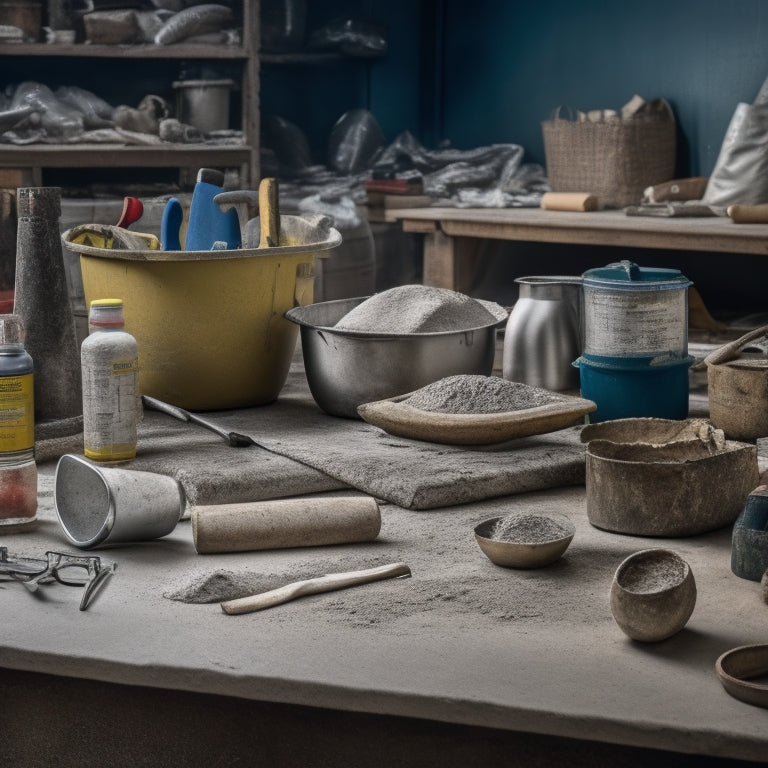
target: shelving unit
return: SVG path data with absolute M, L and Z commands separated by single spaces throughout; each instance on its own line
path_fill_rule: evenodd
M 236 46 L 174 44 L 166 46 L 144 45 L 121 45 L 117 46 L 82 44 L 63 45 L 34 43 L 0 44 L 0 60 L 9 57 L 43 58 L 51 60 L 92 59 L 110 62 L 109 67 L 120 78 L 130 77 L 130 62 L 153 60 L 210 62 L 221 61 L 240 63 L 241 125 L 245 143 L 234 146 L 220 146 L 205 144 L 170 144 L 158 146 L 146 146 L 111 144 L 64 144 L 0 145 L 0 168 L 26 169 L 31 173 L 30 184 L 42 184 L 42 170 L 49 168 L 164 168 L 195 169 L 201 167 L 239 168 L 242 188 L 258 180 L 259 126 L 258 0 L 243 0 L 242 17 L 242 45 Z

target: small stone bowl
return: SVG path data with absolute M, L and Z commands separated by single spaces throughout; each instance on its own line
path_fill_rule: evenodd
M 557 513 L 536 513 L 518 512 L 511 515 L 489 519 L 477 525 L 474 530 L 476 540 L 484 554 L 496 565 L 509 568 L 530 569 L 546 566 L 558 560 L 570 545 L 575 533 L 575 525 L 567 516 Z M 521 518 L 542 520 L 542 526 L 547 526 L 547 521 L 553 522 L 565 533 L 554 538 L 542 540 L 540 535 L 532 535 L 526 538 L 535 540 L 524 541 L 522 535 L 519 541 L 513 538 L 493 538 L 494 532 L 499 521 L 513 522 Z
M 611 587 L 610 598 L 611 611 L 619 627 L 632 639 L 644 642 L 657 642 L 671 637 L 683 628 L 692 614 L 696 601 L 697 591 L 693 574 L 687 562 L 670 550 L 656 548 L 638 551 L 624 560 L 616 570 Z

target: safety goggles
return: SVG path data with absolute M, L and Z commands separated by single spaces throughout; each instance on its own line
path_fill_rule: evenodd
M 40 585 L 55 582 L 68 586 L 85 587 L 79 607 L 81 611 L 86 610 L 97 590 L 116 569 L 116 563 L 105 564 L 98 555 L 81 556 L 51 551 L 46 551 L 46 560 L 21 557 L 9 557 L 7 547 L 0 546 L 0 579 L 19 581 L 31 592 L 35 593 Z

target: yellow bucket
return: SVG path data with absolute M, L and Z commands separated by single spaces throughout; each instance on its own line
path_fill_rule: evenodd
M 296 343 L 298 327 L 284 318 L 286 310 L 313 302 L 314 257 L 339 245 L 341 236 L 326 217 L 282 216 L 279 247 L 213 251 L 174 251 L 107 249 L 71 242 L 71 229 L 62 235 L 64 246 L 79 253 L 86 304 L 97 298 L 122 298 L 126 330 L 136 338 L 139 349 L 139 383 L 142 393 L 190 410 L 221 410 L 265 404 L 274 401 L 285 383 Z

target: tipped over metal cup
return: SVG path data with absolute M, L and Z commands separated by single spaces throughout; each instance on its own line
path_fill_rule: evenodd
M 185 495 L 181 486 L 174 478 L 156 473 L 99 465 L 81 456 L 66 453 L 58 462 L 54 482 L 54 499 L 56 512 L 63 531 L 70 542 L 84 550 L 116 544 L 156 539 L 173 531 L 185 509 Z

